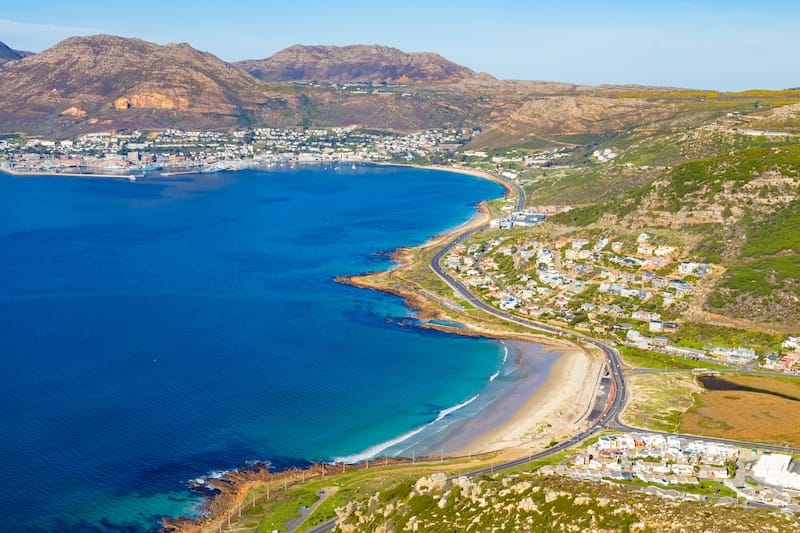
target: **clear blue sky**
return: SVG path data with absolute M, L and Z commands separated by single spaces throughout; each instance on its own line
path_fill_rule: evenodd
M 294 2 L 244 1 L 192 1 L 138 0 L 134 2 L 79 2 L 40 0 L 33 2 L 4 2 L 0 8 L 0 40 L 13 48 L 40 51 L 69 36 L 105 33 L 141 38 L 159 43 L 184 42 L 228 60 L 262 58 L 293 44 L 383 44 L 409 51 L 435 51 L 458 63 L 500 78 L 550 80 L 589 84 L 630 83 L 729 90 L 800 87 L 800 2 L 769 0 L 607 1 L 573 0 L 569 2 L 492 0 L 451 2 L 382 0 L 345 2 L 307 0 Z

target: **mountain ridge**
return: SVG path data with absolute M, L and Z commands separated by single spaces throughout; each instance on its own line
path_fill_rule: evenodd
M 408 53 L 395 48 L 380 45 L 312 46 L 296 44 L 280 51 L 265 59 L 246 60 L 234 63 L 263 81 L 383 82 L 435 82 L 446 83 L 456 81 L 476 74 L 471 69 L 456 64 L 435 53 L 429 52 Z
M 474 128 L 497 131 L 497 135 L 483 137 L 486 147 L 526 144 L 539 135 L 598 133 L 646 125 L 672 112 L 670 106 L 648 98 L 619 98 L 620 93 L 646 94 L 655 88 L 632 86 L 608 86 L 594 87 L 558 82 L 498 80 L 454 63 L 435 53 L 409 53 L 382 45 L 320 46 L 294 45 L 264 60 L 228 63 L 210 53 L 197 50 L 186 43 L 156 44 L 139 39 L 105 35 L 69 38 L 40 53 L 11 61 L 0 69 L 0 123 L 4 133 L 19 132 L 64 137 L 111 129 L 224 129 L 239 127 L 361 126 L 367 128 L 405 132 L 436 128 Z M 295 81 L 272 81 L 256 78 L 252 72 L 264 78 L 290 78 Z M 311 83 L 305 78 L 328 78 L 320 83 Z

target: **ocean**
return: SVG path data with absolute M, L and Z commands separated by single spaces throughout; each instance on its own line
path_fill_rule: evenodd
M 421 328 L 399 298 L 337 283 L 334 277 L 390 268 L 390 252 L 400 246 L 414 246 L 469 219 L 479 201 L 503 195 L 500 185 L 466 175 L 430 170 L 364 165 L 355 169 L 312 166 L 162 178 L 120 179 L 0 176 L 0 477 L 0 529 L 7 531 L 147 531 L 158 527 L 160 517 L 196 514 L 201 499 L 188 490 L 188 480 L 260 460 L 279 468 L 309 461 L 409 452 L 410 442 L 424 450 L 421 437 L 472 411 L 491 397 L 486 388 L 508 366 L 507 347 L 497 341 L 456 336 Z

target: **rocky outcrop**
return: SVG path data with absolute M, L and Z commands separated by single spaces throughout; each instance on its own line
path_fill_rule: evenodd
M 145 92 L 136 93 L 118 98 L 113 103 L 113 109 L 122 110 L 133 108 L 149 109 L 172 110 L 181 110 L 185 111 L 190 108 L 189 99 L 184 96 L 170 96 L 160 92 L 154 91 L 143 91 Z
M 449 61 L 435 53 L 407 53 L 395 48 L 375 45 L 327 46 L 310 46 L 296 45 L 280 51 L 267 59 L 242 61 L 237 64 L 256 77 L 268 81 L 318 81 L 341 82 L 395 82 L 404 83 L 427 82 L 454 82 L 476 74 L 472 70 Z

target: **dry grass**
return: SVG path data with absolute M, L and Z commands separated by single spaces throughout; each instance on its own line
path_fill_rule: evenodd
M 763 393 L 739 391 L 704 391 L 697 395 L 695 405 L 680 418 L 680 432 L 772 444 L 800 446 L 800 426 L 795 423 L 800 413 L 800 401 L 795 401 Z M 800 399 L 800 384 L 773 378 L 738 376 L 724 379 L 738 384 L 789 395 Z
M 669 373 L 667 374 L 648 374 L 632 376 L 628 381 L 632 386 L 631 400 L 625 410 L 623 417 L 625 423 L 637 427 L 661 431 L 676 431 L 680 416 L 693 405 L 693 394 L 699 391 L 699 386 L 695 383 L 693 375 L 689 373 Z

